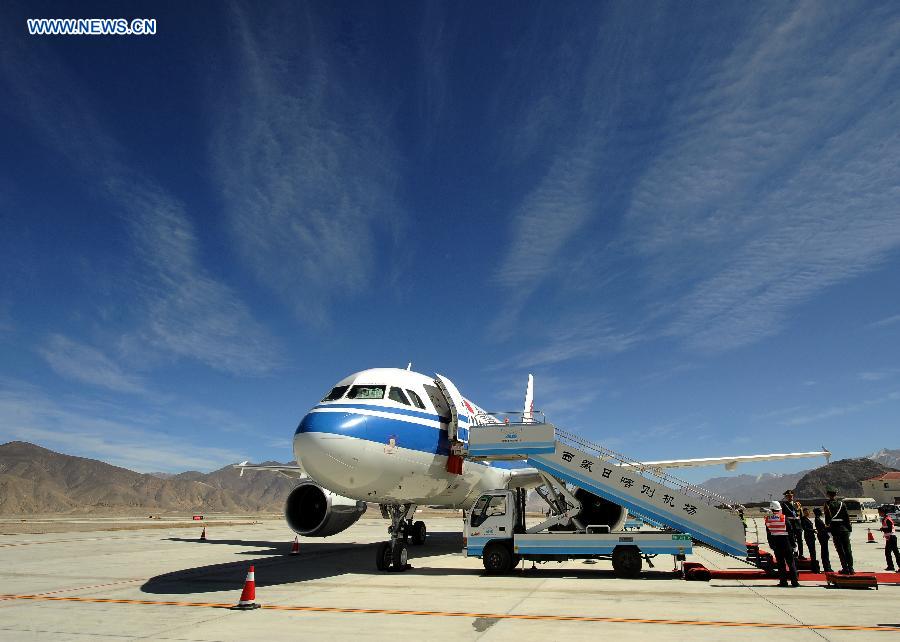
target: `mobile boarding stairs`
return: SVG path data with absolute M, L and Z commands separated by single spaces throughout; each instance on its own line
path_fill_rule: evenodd
M 726 498 L 673 477 L 661 469 L 646 466 L 573 434 L 558 429 L 535 410 L 533 420 L 502 423 L 493 415 L 477 415 L 460 453 L 464 458 L 480 460 L 526 460 L 543 474 L 559 481 L 570 483 L 624 507 L 631 513 L 686 534 L 714 549 L 745 561 L 748 553 L 743 524 L 736 507 Z

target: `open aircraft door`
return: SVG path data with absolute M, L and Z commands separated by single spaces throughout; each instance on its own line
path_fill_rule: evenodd
M 468 442 L 469 427 L 472 422 L 469 410 L 463 398 L 451 380 L 437 373 L 435 382 L 448 402 L 450 413 L 450 421 L 448 425 L 448 435 L 451 445 L 454 441 L 464 443 Z

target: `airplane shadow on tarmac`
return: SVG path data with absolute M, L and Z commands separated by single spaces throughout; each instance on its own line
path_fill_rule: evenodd
M 241 589 L 250 564 L 255 566 L 255 582 L 258 587 L 273 586 L 320 579 L 347 574 L 384 574 L 375 568 L 375 555 L 377 543 L 337 543 L 301 540 L 301 555 L 289 556 L 290 543 L 231 539 L 200 541 L 196 539 L 167 538 L 172 541 L 201 546 L 247 546 L 266 550 L 241 551 L 241 555 L 261 557 L 178 570 L 151 578 L 140 588 L 145 593 L 173 595 L 207 593 Z M 462 534 L 458 532 L 430 532 L 425 546 L 409 546 L 411 568 L 405 574 L 442 576 L 453 575 L 482 576 L 484 572 L 480 564 L 471 568 L 451 568 L 419 567 L 416 561 L 429 557 L 460 553 L 463 546 Z M 545 578 L 563 577 L 570 578 L 615 578 L 612 569 L 592 567 L 557 569 L 553 563 L 540 565 L 533 571 L 526 562 L 525 568 L 513 571 L 524 575 Z M 656 569 L 646 569 L 641 576 L 641 580 L 671 579 L 673 574 L 666 563 L 657 562 Z
M 255 585 L 262 587 L 321 579 L 350 573 L 381 574 L 375 567 L 376 543 L 337 543 L 300 539 L 300 555 L 288 556 L 292 543 L 232 539 L 203 541 L 183 538 L 166 538 L 171 541 L 206 547 L 221 545 L 228 546 L 245 546 L 263 550 L 241 551 L 241 555 L 261 557 L 178 570 L 151 578 L 141 586 L 143 592 L 157 594 L 190 594 L 231 590 L 242 587 L 249 565 L 255 565 Z M 424 546 L 409 546 L 410 563 L 415 567 L 406 572 L 411 573 L 421 570 L 415 568 L 416 560 L 428 557 L 459 553 L 463 546 L 462 534 L 458 532 L 430 532 Z M 437 572 L 441 569 L 420 569 Z M 446 569 L 450 573 L 460 569 Z

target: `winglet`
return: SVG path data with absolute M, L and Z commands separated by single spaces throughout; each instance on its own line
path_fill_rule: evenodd
M 822 445 L 822 450 L 824 454 L 826 460 L 826 464 L 830 464 L 830 461 L 832 453 L 826 448 Z
M 533 375 L 529 373 L 524 403 L 523 414 L 523 423 L 530 423 L 534 422 L 534 382 Z
M 240 472 L 239 476 L 243 478 L 244 470 L 244 466 L 246 466 L 249 462 L 249 460 L 246 460 L 241 462 L 236 466 L 240 467 Z

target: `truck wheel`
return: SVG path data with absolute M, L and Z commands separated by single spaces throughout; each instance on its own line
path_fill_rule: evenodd
M 612 557 L 612 564 L 617 577 L 628 578 L 634 578 L 638 577 L 641 571 L 642 563 L 642 559 L 638 548 L 633 546 L 618 546 L 613 550 Z
M 508 573 L 512 567 L 512 559 L 508 547 L 500 543 L 494 542 L 485 547 L 482 558 L 484 567 L 489 574 L 499 574 Z
M 392 562 L 392 547 L 391 542 L 383 542 L 378 545 L 376 552 L 376 565 L 378 570 L 383 571 L 389 570 Z
M 413 545 L 424 545 L 426 540 L 427 533 L 426 524 L 422 521 L 416 521 L 412 527 L 411 539 Z

